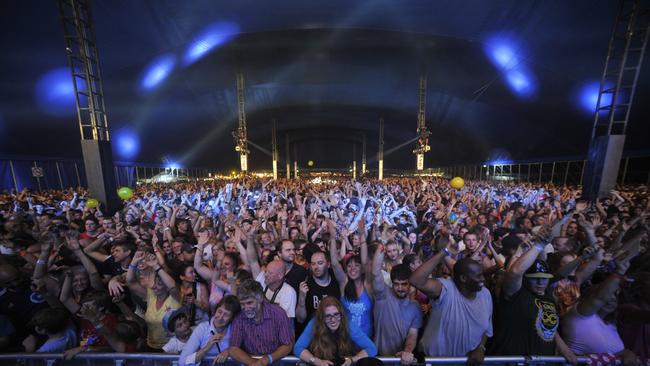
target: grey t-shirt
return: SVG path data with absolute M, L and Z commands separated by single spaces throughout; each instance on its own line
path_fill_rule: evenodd
M 464 356 L 478 346 L 483 335 L 492 336 L 492 318 L 493 306 L 490 291 L 483 287 L 476 295 L 475 299 L 468 299 L 461 294 L 452 280 L 441 278 L 437 279 L 444 285 L 441 294 L 437 299 L 431 299 L 432 307 L 427 324 L 420 343 L 420 348 L 428 357 L 443 356 Z
M 410 328 L 422 328 L 422 313 L 418 303 L 408 298 L 402 299 L 398 299 L 394 294 L 391 288 L 385 287 L 384 291 L 380 292 L 374 291 L 375 301 L 373 310 L 375 329 L 374 342 L 378 350 L 378 355 L 394 357 L 396 353 L 402 351 Z

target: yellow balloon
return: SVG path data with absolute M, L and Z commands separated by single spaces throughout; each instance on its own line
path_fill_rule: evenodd
M 93 198 L 89 198 L 86 203 L 86 207 L 90 208 L 94 208 L 98 207 L 99 203 L 98 200 L 97 200 Z
M 311 167 L 312 166 L 314 165 L 314 162 L 311 160 L 310 159 L 307 163 L 307 165 Z
M 127 187 L 120 187 L 118 191 L 118 195 L 122 200 L 126 200 L 130 199 L 133 195 L 134 194 L 131 188 Z
M 450 182 L 451 187 L 452 187 L 455 189 L 460 189 L 464 186 L 465 182 L 464 182 L 463 178 L 459 177 L 454 177 Z

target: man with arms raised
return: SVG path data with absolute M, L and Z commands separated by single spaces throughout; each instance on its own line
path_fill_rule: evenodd
M 492 301 L 490 293 L 484 286 L 484 278 L 482 269 L 479 263 L 469 258 L 464 258 L 457 261 L 453 268 L 453 279 L 441 278 L 428 278 L 445 256 L 449 256 L 449 250 L 445 248 L 420 266 L 410 277 L 410 283 L 429 296 L 431 300 L 432 309 L 424 333 L 420 342 L 420 348 L 428 357 L 445 356 L 468 356 L 468 364 L 479 364 L 484 360 L 486 339 L 492 336 Z

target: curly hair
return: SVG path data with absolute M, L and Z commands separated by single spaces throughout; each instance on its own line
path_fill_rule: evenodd
M 580 298 L 581 294 L 580 288 L 576 282 L 566 279 L 562 279 L 556 283 L 553 292 L 554 298 L 555 296 L 559 315 L 562 316 L 568 313 L 572 306 L 576 304 Z
M 314 326 L 312 336 L 312 340 L 308 348 L 311 353 L 316 357 L 325 360 L 334 360 L 338 357 L 352 355 L 354 351 L 352 341 L 348 329 L 348 322 L 346 314 L 341 303 L 334 297 L 328 296 L 321 301 L 314 317 Z M 328 328 L 325 322 L 325 308 L 330 306 L 335 306 L 341 315 L 341 319 L 340 324 L 337 330 L 333 332 Z

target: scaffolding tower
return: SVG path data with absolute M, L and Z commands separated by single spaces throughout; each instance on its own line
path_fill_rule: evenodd
M 607 196 L 616 183 L 625 141 L 627 126 L 650 30 L 650 8 L 647 1 L 633 0 L 620 0 L 617 15 L 610 39 L 605 65 L 601 79 L 585 175 L 585 184 L 582 195 L 592 201 Z
M 103 87 L 96 39 L 89 0 L 59 0 L 58 5 L 60 18 L 63 28 L 66 54 L 71 73 L 73 87 L 74 91 L 78 125 L 80 130 L 82 151 L 90 196 L 104 203 L 104 212 L 111 213 L 119 209 L 120 204 L 116 192 L 116 186 L 113 160 L 110 142 L 110 136 L 104 99 Z
M 247 158 L 250 152 L 248 149 L 247 132 L 247 125 L 245 111 L 245 86 L 243 74 L 242 72 L 238 72 L 236 81 L 237 89 L 238 115 L 238 129 L 235 133 L 235 150 L 239 153 L 240 159 L 240 165 L 241 171 L 245 173 L 248 169 L 247 162 Z
M 417 123 L 417 139 L 416 146 L 413 152 L 416 156 L 416 170 L 424 170 L 424 154 L 430 150 L 430 146 L 428 144 L 428 138 L 430 134 L 426 125 L 426 93 L 427 79 L 426 75 L 421 75 L 419 82 L 419 103 Z

